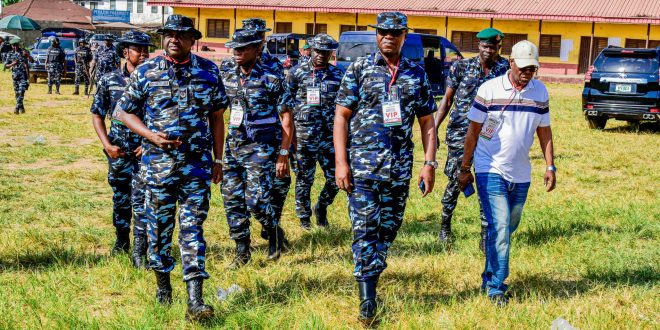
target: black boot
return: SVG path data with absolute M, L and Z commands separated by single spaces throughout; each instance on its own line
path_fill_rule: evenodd
M 72 95 L 79 95 L 79 86 L 75 86 L 74 91 Z
M 318 226 L 323 227 L 328 227 L 327 212 L 327 207 L 325 206 L 321 206 L 318 202 L 314 207 L 313 211 L 316 217 L 316 221 Z
M 359 287 L 360 303 L 360 309 L 358 318 L 363 324 L 367 325 L 371 325 L 375 318 L 377 305 L 376 298 L 376 291 L 377 281 L 365 281 L 363 282 L 358 282 Z
M 58 95 L 60 95 L 60 85 L 56 85 L 56 92 L 54 92 Z
M 287 249 L 288 243 L 284 231 L 278 225 L 268 231 L 269 235 L 269 250 L 267 258 L 268 260 L 273 261 L 278 260 L 280 257 L 282 252 Z
M 260 234 L 260 237 L 265 240 L 268 240 L 268 232 L 265 227 L 262 227 Z
M 155 272 L 156 276 L 157 285 L 156 296 L 158 302 L 163 305 L 168 305 L 172 303 L 172 289 L 170 281 L 170 273 Z
M 304 230 L 311 230 L 312 226 L 311 222 L 309 217 L 305 217 L 300 219 L 300 227 Z
M 85 95 L 89 95 L 89 86 L 87 85 L 85 85 Z
M 203 279 L 199 278 L 186 281 L 188 297 L 186 316 L 186 320 L 194 322 L 199 321 L 203 321 L 213 317 L 214 315 L 214 309 L 209 305 L 205 305 L 202 297 L 203 285 Z
M 143 268 L 147 268 L 146 256 L 147 246 L 147 239 L 146 235 L 135 235 L 133 245 L 132 258 L 133 266 L 138 269 Z
M 50 85 L 48 86 L 48 90 L 47 94 L 52 94 L 52 85 Z
M 20 113 L 24 113 L 23 114 L 25 113 L 25 109 L 24 106 L 21 106 L 20 109 Z
M 439 239 L 441 243 L 448 244 L 452 242 L 453 238 L 451 230 L 451 216 L 447 216 L 443 215 L 442 218 L 441 229 L 439 235 Z
M 14 113 L 15 114 L 19 114 L 20 112 L 20 108 L 18 107 L 16 107 Z
M 122 253 L 128 253 L 130 248 L 130 229 L 116 229 L 116 241 L 114 245 L 112 250 L 112 254 L 114 255 Z
M 249 262 L 251 258 L 250 245 L 250 238 L 240 240 L 236 240 L 236 255 L 233 261 L 228 267 L 228 269 L 236 269 L 240 268 Z
M 485 247 L 487 239 L 487 228 L 486 226 L 482 226 L 481 228 L 480 239 L 480 249 L 485 255 L 485 251 L 486 247 Z

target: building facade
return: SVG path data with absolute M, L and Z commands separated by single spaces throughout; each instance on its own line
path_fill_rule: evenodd
M 129 11 L 131 14 L 130 24 L 144 26 L 154 26 L 162 24 L 173 11 L 172 7 L 166 6 L 151 5 L 145 0 L 73 0 L 73 2 L 91 10 L 95 9 Z

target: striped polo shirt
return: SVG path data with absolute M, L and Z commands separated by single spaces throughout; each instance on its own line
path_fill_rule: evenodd
M 479 123 L 486 123 L 489 116 L 501 119 L 491 138 L 487 139 L 480 135 L 474 153 L 474 163 L 475 173 L 495 173 L 501 175 L 505 180 L 516 183 L 531 182 L 531 165 L 529 157 L 529 153 L 534 141 L 534 135 L 537 128 L 550 126 L 549 101 L 548 93 L 544 84 L 534 78 L 520 91 L 515 89 L 509 79 L 509 72 L 506 74 L 488 81 L 481 85 L 468 115 L 469 120 Z M 482 129 L 488 125 L 484 124 Z

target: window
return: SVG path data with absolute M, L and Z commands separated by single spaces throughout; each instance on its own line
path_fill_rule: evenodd
M 459 48 L 459 50 L 466 52 L 471 52 L 475 53 L 479 51 L 478 48 L 478 40 L 476 37 L 477 32 L 459 31 L 453 31 L 451 37 L 451 42 Z
M 167 14 L 171 14 L 171 7 L 163 7 L 164 12 Z
M 151 6 L 151 13 L 153 14 L 157 14 L 158 12 L 158 7 L 156 6 Z
M 539 52 L 539 56 L 558 57 L 560 56 L 561 42 L 561 35 L 543 35 L 543 33 L 540 37 Z
M 276 22 L 276 26 L 275 31 L 277 33 L 291 33 L 292 31 L 292 23 L 290 22 Z
M 207 36 L 211 38 L 229 38 L 230 20 L 224 19 L 207 19 Z
M 131 0 L 127 0 L 127 11 L 132 12 L 133 12 L 133 2 L 135 1 Z
M 414 31 L 415 33 L 426 34 L 437 35 L 437 30 L 435 29 L 415 29 Z
M 501 54 L 505 55 L 509 55 L 511 52 L 513 44 L 514 45 L 520 41 L 526 40 L 527 38 L 527 34 L 515 34 L 505 33 L 505 37 L 502 43 L 502 47 Z
M 89 6 L 90 10 L 98 9 L 97 8 L 97 3 L 95 2 L 91 2 L 89 3 L 90 7 Z
M 316 25 L 316 29 L 314 29 L 314 23 L 307 23 L 306 26 L 306 34 L 314 35 L 322 33 L 327 33 L 327 24 L 321 24 L 317 23 Z
M 110 5 L 110 10 L 116 10 L 116 0 L 111 0 L 109 1 Z
M 137 0 L 137 13 L 143 13 L 144 11 L 144 0 Z
M 625 46 L 627 48 L 646 48 L 646 40 L 644 39 L 626 39 Z M 656 48 L 660 46 L 660 40 L 649 40 L 649 47 L 647 48 Z
M 365 31 L 367 30 L 367 26 L 357 26 L 357 30 L 355 25 L 341 25 L 340 28 L 340 33 L 346 32 L 349 31 Z

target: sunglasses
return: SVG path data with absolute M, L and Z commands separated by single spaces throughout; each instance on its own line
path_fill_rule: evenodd
M 403 33 L 404 31 L 402 30 L 388 29 L 378 29 L 377 31 L 379 35 L 384 36 L 390 35 L 394 37 L 400 37 Z
M 523 73 L 536 73 L 538 69 L 538 67 L 534 66 L 526 66 L 528 67 L 520 68 L 519 67 L 519 71 Z
M 330 55 L 334 52 L 331 50 L 320 50 L 314 49 L 314 53 L 315 52 L 322 55 Z

